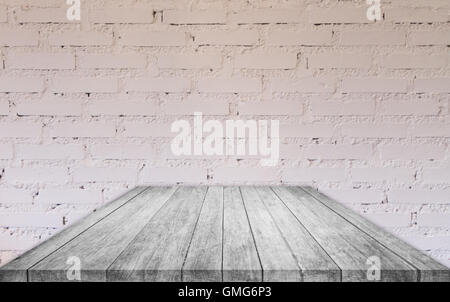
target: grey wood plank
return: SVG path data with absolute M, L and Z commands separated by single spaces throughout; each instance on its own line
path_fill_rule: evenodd
M 445 266 L 436 261 L 427 255 L 419 251 L 405 242 L 397 238 L 393 235 L 368 220 L 355 212 L 325 195 L 310 187 L 303 187 L 302 189 L 314 197 L 319 201 L 345 219 L 369 235 L 389 249 L 410 263 L 415 267 L 420 270 L 420 281 L 450 281 L 450 270 Z
M 28 279 L 27 270 L 44 258 L 51 254 L 94 225 L 103 219 L 146 190 L 146 187 L 136 187 L 109 203 L 102 207 L 63 230 L 39 245 L 33 248 L 1 268 L 0 269 L 0 282 L 5 282 L 9 281 L 14 282 L 26 282 Z
M 259 258 L 251 231 L 240 191 L 238 187 L 224 187 L 224 220 L 223 243 L 223 281 L 230 282 L 262 281 L 262 269 Z
M 316 240 L 342 270 L 342 281 L 368 281 L 367 274 L 369 267 L 366 263 L 370 257 L 379 257 L 381 265 L 381 281 L 417 281 L 418 277 L 418 272 L 415 268 L 383 246 L 371 237 L 366 234 L 326 207 L 321 203 L 299 188 L 295 187 L 273 187 L 274 191 L 312 235 Z
M 209 282 L 211 281 L 218 282 L 222 281 L 222 239 L 223 217 L 223 187 L 209 187 L 197 225 L 195 229 L 183 268 L 182 276 L 184 281 L 189 282 Z
M 263 270 L 263 281 L 277 282 L 282 281 L 293 282 L 302 280 L 299 266 L 290 248 L 281 234 L 267 209 L 266 209 L 254 187 L 240 187 L 242 196 L 257 249 Z
M 67 271 L 68 267 L 67 262 L 70 257 L 77 257 L 81 262 L 81 281 L 106 281 L 106 270 L 133 239 L 170 197 L 174 192 L 176 188 L 164 187 L 155 187 L 147 190 L 97 224 L 78 236 L 60 249 L 47 257 L 34 266 L 29 271 L 29 280 L 42 282 L 55 281 L 70 281 L 67 277 Z
M 181 281 L 181 274 L 182 268 L 202 206 L 207 191 L 207 187 L 181 187 L 169 200 L 157 215 L 149 222 L 109 268 L 107 274 L 109 281 Z
M 302 281 L 311 282 L 319 281 L 322 282 L 339 282 L 341 277 L 341 271 L 331 258 L 314 239 L 292 213 L 271 189 L 270 187 L 257 187 L 256 189 L 262 202 L 263 202 L 272 218 L 288 244 L 300 267 L 302 276 Z

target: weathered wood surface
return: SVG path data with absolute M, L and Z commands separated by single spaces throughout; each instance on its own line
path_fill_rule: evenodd
M 370 281 L 370 259 L 376 258 L 380 260 L 380 281 L 450 281 L 450 270 L 337 202 L 309 187 L 154 187 L 134 189 L 38 246 L 0 269 L 0 281 L 69 281 L 68 271 L 73 269 L 68 259 L 75 257 L 80 260 L 81 268 L 80 273 L 81 281 L 305 281 Z

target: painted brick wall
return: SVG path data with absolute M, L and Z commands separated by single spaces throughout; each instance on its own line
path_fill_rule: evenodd
M 450 52 L 450 2 L 446 0 L 382 0 L 383 22 L 368 22 L 365 1 L 309 0 L 193 0 L 95 0 L 83 1 L 81 22 L 67 21 L 65 0 L 0 0 L 0 265 L 70 224 L 124 191 L 139 184 L 294 184 L 309 183 L 345 203 L 444 263 L 450 264 Z M 270 114 L 281 120 L 281 163 L 276 167 L 261 168 L 255 158 L 175 157 L 170 152 L 170 125 L 174 120 L 191 115 L 197 110 L 217 119 L 239 118 L 265 118 Z

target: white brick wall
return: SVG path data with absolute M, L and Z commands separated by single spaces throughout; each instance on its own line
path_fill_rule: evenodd
M 81 22 L 66 20 L 64 0 L 40 1 L 0 0 L 0 265 L 70 224 L 120 193 L 139 184 L 312 184 L 445 263 L 450 264 L 450 41 L 450 1 L 381 1 L 385 19 L 374 24 L 366 19 L 366 1 L 344 1 L 298 0 L 280 1 L 96 0 L 84 1 Z M 171 122 L 181 117 L 192 116 L 195 111 L 202 111 L 206 118 L 263 118 L 275 114 L 281 121 L 281 161 L 277 167 L 261 167 L 256 157 L 175 157 L 169 150 Z

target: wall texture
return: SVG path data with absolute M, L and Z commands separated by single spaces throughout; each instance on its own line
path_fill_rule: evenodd
M 293 184 L 310 183 L 450 266 L 450 2 L 446 0 L 381 0 L 384 20 L 374 23 L 367 20 L 365 1 L 309 0 L 139 0 L 83 0 L 81 22 L 71 22 L 66 19 L 66 0 L 0 0 L 0 266 L 136 184 Z M 174 157 L 170 151 L 170 123 L 177 119 L 192 115 L 195 110 L 216 119 L 277 117 L 281 122 L 281 161 L 277 167 L 260 167 L 258 159 L 248 157 Z

